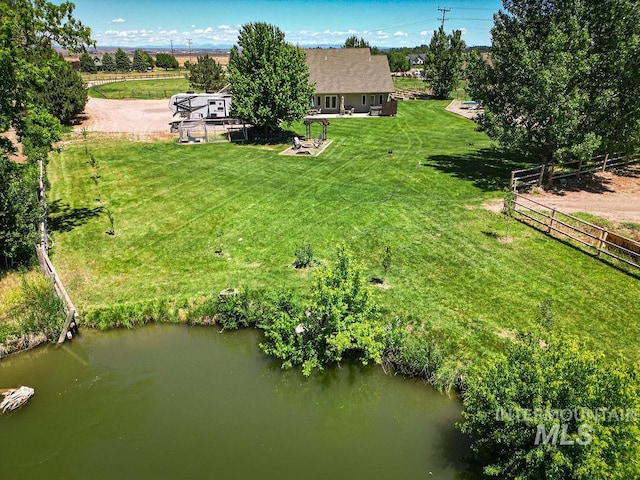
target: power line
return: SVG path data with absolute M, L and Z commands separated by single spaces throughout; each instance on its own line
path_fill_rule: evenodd
M 437 10 L 441 12 L 442 12 L 442 19 L 441 28 L 444 28 L 444 26 L 446 19 L 446 14 L 452 10 L 449 8 L 442 8 L 438 7 Z

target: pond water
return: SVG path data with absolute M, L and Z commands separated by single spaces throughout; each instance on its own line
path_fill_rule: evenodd
M 438 393 L 423 382 L 385 375 L 378 366 L 343 365 L 305 379 L 299 370 L 284 371 L 258 349 L 259 331 L 219 332 L 217 328 L 168 325 L 151 325 L 129 331 L 119 330 L 103 333 L 84 331 L 80 337 L 62 346 L 48 346 L 6 358 L 0 362 L 0 388 L 28 385 L 37 392 L 22 410 L 0 415 L 0 470 L 3 478 L 40 479 L 160 479 L 164 478 L 269 479 L 454 479 L 461 457 L 468 452 L 468 444 L 453 424 L 460 419 L 460 401 Z

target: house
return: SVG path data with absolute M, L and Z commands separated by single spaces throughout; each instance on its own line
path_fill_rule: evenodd
M 369 48 L 342 48 L 338 49 L 306 49 L 306 60 L 310 74 L 310 81 L 314 86 L 314 93 L 313 104 L 316 109 L 321 109 L 322 113 L 363 113 L 391 115 L 395 114 L 395 101 L 390 99 L 390 94 L 395 91 L 388 62 L 386 55 L 371 55 Z
M 94 63 L 97 70 L 100 71 L 103 69 L 102 60 L 100 56 L 94 55 L 92 58 Z
M 407 55 L 407 57 L 410 61 L 412 67 L 421 66 L 423 66 L 425 62 L 426 57 L 424 53 L 420 54 L 411 54 Z

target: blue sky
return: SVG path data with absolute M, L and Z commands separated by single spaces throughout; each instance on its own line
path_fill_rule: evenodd
M 168 47 L 173 39 L 174 46 L 185 46 L 190 38 L 192 48 L 233 45 L 237 39 L 238 30 L 245 22 L 264 21 L 276 25 L 285 32 L 287 41 L 304 47 L 331 44 L 343 44 L 345 39 L 353 34 L 364 38 L 372 45 L 382 47 L 414 46 L 429 42 L 433 30 L 440 26 L 442 15 L 438 8 L 451 9 L 446 15 L 445 30 L 461 29 L 467 45 L 489 45 L 493 14 L 501 7 L 502 1 L 442 0 L 244 0 L 140 0 L 74 0 L 76 7 L 74 16 L 92 29 L 92 36 L 100 46 L 136 47 L 141 46 Z

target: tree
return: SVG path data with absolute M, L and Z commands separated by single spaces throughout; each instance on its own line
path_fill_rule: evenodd
M 640 433 L 638 368 L 624 361 L 615 361 L 588 350 L 577 341 L 552 329 L 540 328 L 535 332 L 520 334 L 509 346 L 505 357 L 493 359 L 491 363 L 478 366 L 469 373 L 465 392 L 462 431 L 472 438 L 472 449 L 486 477 L 530 479 L 558 478 L 567 479 L 619 479 L 640 478 Z
M 185 76 L 189 82 L 191 89 L 195 90 L 216 92 L 223 88 L 227 82 L 227 77 L 222 65 L 208 55 L 203 56 L 198 56 L 196 63 L 190 63 L 188 66 L 188 71 Z
M 97 70 L 93 57 L 86 52 L 83 52 L 79 58 L 80 68 L 80 72 L 91 73 L 95 73 Z
M 102 57 L 102 65 L 103 71 L 111 72 L 115 72 L 117 69 L 117 64 L 116 66 L 115 60 L 113 56 L 107 52 L 105 52 Z
M 260 345 L 264 352 L 283 361 L 283 368 L 289 368 L 294 365 L 301 365 L 305 375 L 309 375 L 314 369 L 322 369 L 324 365 L 342 361 L 346 354 L 357 354 L 364 365 L 371 361 L 379 363 L 384 347 L 384 329 L 378 318 L 378 308 L 374 297 L 372 288 L 365 279 L 361 269 L 352 259 L 347 249 L 343 246 L 338 249 L 338 257 L 335 265 L 322 267 L 318 273 L 311 291 L 311 301 L 303 314 L 287 303 L 287 308 L 278 308 L 264 328 L 266 340 Z
M 26 263 L 33 257 L 34 251 L 33 245 L 38 241 L 36 225 L 38 221 L 39 206 L 36 191 L 36 174 L 35 167 L 31 164 L 17 164 L 3 155 L 0 159 L 0 208 L 0 268 L 9 268 Z
M 155 66 L 155 62 L 153 58 L 147 51 L 143 50 L 142 51 L 142 55 L 147 69 L 153 69 Z
M 141 49 L 136 49 L 135 53 L 134 51 L 133 63 L 132 67 L 134 71 L 140 72 L 144 72 L 147 70 L 147 66 L 145 60 L 143 52 Z
M 388 59 L 391 72 L 404 72 L 408 71 L 411 67 L 411 62 L 407 55 L 403 53 L 399 52 L 392 52 L 387 54 Z
M 592 40 L 584 18 L 583 1 L 571 0 L 541 8 L 537 0 L 516 0 L 505 4 L 505 9 L 494 16 L 495 25 L 492 31 L 492 48 L 489 63 L 476 53 L 470 62 L 469 75 L 470 80 L 469 91 L 473 99 L 483 104 L 485 112 L 479 120 L 482 129 L 505 148 L 537 159 L 542 163 L 592 157 L 602 141 L 598 129 L 594 128 L 589 111 L 592 107 L 589 80 L 595 74 L 590 50 Z
M 61 58 L 60 61 L 52 65 L 48 81 L 47 88 L 41 93 L 41 105 L 44 107 L 63 124 L 70 124 L 76 115 L 83 111 L 88 99 L 87 87 L 81 76 L 77 71 L 73 70 L 72 66 Z
M 156 56 L 156 63 L 157 67 L 162 68 L 166 70 L 179 68 L 179 64 L 177 60 L 173 55 L 165 53 L 158 53 Z
M 73 18 L 73 4 L 66 2 L 56 5 L 45 1 L 25 0 L 15 0 L 11 2 L 0 2 L 0 70 L 2 74 L 0 85 L 0 132 L 13 127 L 21 138 L 30 163 L 23 165 L 15 165 L 7 159 L 7 154 L 15 148 L 9 140 L 0 141 L 0 224 L 0 264 L 5 267 L 28 262 L 33 256 L 34 233 L 40 211 L 36 197 L 34 160 L 43 160 L 60 133 L 60 122 L 45 109 L 49 105 L 41 102 L 40 92 L 48 88 L 51 73 L 62 67 L 60 57 L 51 45 L 55 43 L 72 51 L 79 51 L 86 45 L 92 44 L 90 30 Z
M 127 72 L 131 71 L 132 65 L 131 67 L 131 62 L 127 54 L 119 47 L 115 54 L 116 70 L 120 72 Z
M 346 39 L 343 48 L 371 48 L 369 42 L 368 42 L 363 38 L 362 37 L 358 38 L 358 37 L 354 35 L 355 36 L 351 36 Z
M 233 99 L 231 114 L 268 131 L 280 129 L 281 122 L 289 123 L 302 118 L 308 113 L 314 86 L 309 83 L 309 73 L 303 50 L 284 41 L 284 33 L 277 27 L 264 23 L 251 23 L 243 26 L 239 34 L 238 43 L 231 50 L 228 68 Z
M 434 95 L 438 98 L 444 99 L 448 97 L 457 86 L 462 74 L 462 63 L 465 44 L 461 37 L 461 31 L 457 30 L 448 35 L 444 32 L 444 28 L 440 27 L 438 31 L 434 31 L 430 44 L 425 55 L 425 78 L 430 85 Z

